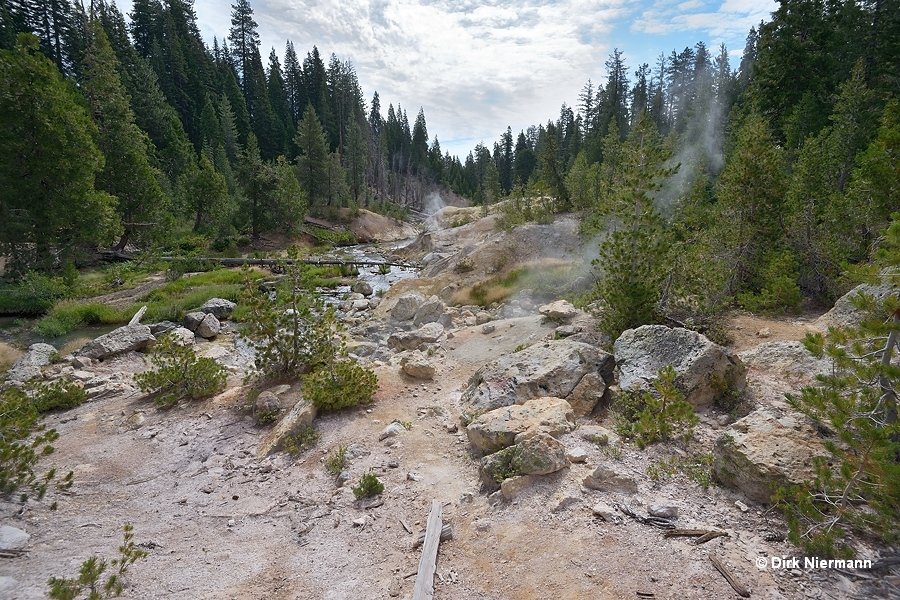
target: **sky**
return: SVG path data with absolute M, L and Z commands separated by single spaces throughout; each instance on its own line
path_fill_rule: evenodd
M 282 60 L 287 39 L 292 41 L 301 59 L 316 45 L 326 65 L 331 54 L 354 65 L 367 103 L 377 90 L 385 117 L 389 103 L 404 108 L 412 124 L 420 108 L 424 110 L 430 141 L 438 137 L 442 150 L 463 159 L 480 141 L 490 148 L 509 125 L 515 135 L 529 126 L 557 119 L 563 102 L 577 109 L 578 96 L 588 79 L 601 84 L 607 79 L 604 64 L 615 47 L 622 51 L 630 76 L 645 61 L 653 67 L 656 58 L 703 41 L 714 56 L 723 42 L 728 49 L 733 70 L 737 68 L 749 28 L 769 19 L 778 4 L 771 0 L 250 0 L 261 39 L 261 52 L 265 65 L 273 47 Z M 231 2 L 223 0 L 193 0 L 200 31 L 210 46 L 213 37 L 226 38 L 230 27 Z M 116 5 L 128 16 L 132 0 L 117 0 Z

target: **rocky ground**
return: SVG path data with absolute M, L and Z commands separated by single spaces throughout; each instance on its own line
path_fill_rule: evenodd
M 88 367 L 105 388 L 84 406 L 49 415 L 45 422 L 60 432 L 55 453 L 41 464 L 75 472 L 75 486 L 66 494 L 54 492 L 20 512 L 13 503 L 1 506 L 2 524 L 28 533 L 23 552 L 0 558 L 0 598 L 45 598 L 49 576 L 73 576 L 88 555 L 114 557 L 126 522 L 134 526 L 135 540 L 149 555 L 129 569 L 124 597 L 206 599 L 322 599 L 411 597 L 421 551 L 414 543 L 425 525 L 432 500 L 440 501 L 454 536 L 439 546 L 434 597 L 447 599 L 668 598 L 738 598 L 709 557 L 717 556 L 756 599 L 896 597 L 897 577 L 854 571 L 756 568 L 758 557 L 801 556 L 784 538 L 785 526 L 779 515 L 741 493 L 679 475 L 653 480 L 647 470 L 664 459 L 708 456 L 723 431 L 738 417 L 704 404 L 695 441 L 688 444 L 654 445 L 643 451 L 610 435 L 608 445 L 595 444 L 597 433 L 611 428 L 611 419 L 602 409 L 579 417 L 557 438 L 576 463 L 489 495 L 480 489 L 478 459 L 460 422 L 469 377 L 493 360 L 559 337 L 558 322 L 547 319 L 529 302 L 496 306 L 487 314 L 445 307 L 445 333 L 420 347 L 435 371 L 432 379 L 412 379 L 401 370 L 402 349 L 388 346 L 389 335 L 416 328 L 391 317 L 400 294 L 417 287 L 428 295 L 447 287 L 456 264 L 478 250 L 476 231 L 495 236 L 485 223 L 436 230 L 424 251 L 434 253 L 439 241 L 442 272 L 386 294 L 377 307 L 345 316 L 367 349 L 365 360 L 377 373 L 380 387 L 371 406 L 315 418 L 321 437 L 316 446 L 295 458 L 282 452 L 260 457 L 259 448 L 270 432 L 245 410 L 248 389 L 240 383 L 245 366 L 229 325 L 213 341 L 197 340 L 196 349 L 231 366 L 228 391 L 206 401 L 162 410 L 129 387 L 130 375 L 146 368 L 139 353 L 129 352 Z M 782 395 L 808 380 L 810 365 L 791 371 L 797 355 L 779 346 L 747 359 L 746 410 L 763 407 L 783 418 L 789 412 Z M 737 351 L 803 338 L 813 317 L 779 321 L 744 315 L 731 322 Z M 664 537 L 664 530 L 627 516 L 619 506 L 645 517 L 653 504 L 676 508 L 678 528 L 713 529 L 727 534 L 697 546 L 689 537 Z M 601 465 L 634 482 L 636 490 L 598 491 L 584 482 Z M 384 483 L 385 492 L 372 502 L 358 503 L 349 487 L 372 469 Z M 341 446 L 349 448 L 348 483 L 338 486 L 323 462 Z M 592 317 L 580 312 L 567 322 L 580 341 L 597 340 Z M 295 386 L 273 388 L 286 411 L 300 398 Z M 381 432 L 396 419 L 412 426 L 381 441 Z M 483 276 L 497 272 L 497 263 L 473 262 Z M 504 255 L 502 235 L 490 238 L 496 256 Z M 557 239 L 567 239 L 573 231 L 564 224 Z

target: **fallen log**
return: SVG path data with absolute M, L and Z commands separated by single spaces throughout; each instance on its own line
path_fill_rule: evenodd
M 188 259 L 177 257 L 159 257 L 163 262 L 173 262 L 181 260 L 191 260 L 217 263 L 223 266 L 234 267 L 247 265 L 256 266 L 278 266 L 288 264 L 327 265 L 351 266 L 361 267 L 394 266 L 407 269 L 418 269 L 419 265 L 412 263 L 389 261 L 345 260 L 327 259 L 307 259 L 301 260 L 279 259 L 201 257 Z
M 453 536 L 452 530 L 452 526 L 446 522 L 442 527 L 440 535 L 440 542 L 451 540 Z M 413 544 L 413 549 L 414 549 L 420 546 L 424 543 L 426 535 L 426 531 L 421 531 L 416 540 Z
M 750 591 L 736 580 L 734 576 L 721 560 L 710 553 L 709 557 L 714 566 L 723 576 L 738 595 L 744 598 L 750 597 Z
M 430 600 L 434 594 L 434 578 L 438 548 L 442 529 L 441 504 L 438 500 L 433 500 L 430 514 L 427 523 L 426 532 L 423 550 L 419 565 L 418 573 L 413 592 L 413 600 Z

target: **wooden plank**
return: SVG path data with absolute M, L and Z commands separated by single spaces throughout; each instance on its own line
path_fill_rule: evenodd
M 139 324 L 141 319 L 147 310 L 147 305 L 143 305 L 137 312 L 130 321 L 128 325 L 130 326 L 134 325 Z
M 734 576 L 726 566 L 714 555 L 710 554 L 709 557 L 715 567 L 725 578 L 736 593 L 743 598 L 749 598 L 751 594 L 749 590 L 737 581 Z
M 413 600 L 430 600 L 434 594 L 434 576 L 436 569 L 436 561 L 442 526 L 442 512 L 441 503 L 437 500 L 433 500 L 427 523 L 425 541 L 413 593 Z
M 444 523 L 441 530 L 440 539 L 441 542 L 449 540 L 453 538 L 452 526 L 448 523 Z M 426 531 L 421 531 L 416 540 L 413 544 L 413 549 L 414 549 L 420 546 L 424 543 L 426 535 Z

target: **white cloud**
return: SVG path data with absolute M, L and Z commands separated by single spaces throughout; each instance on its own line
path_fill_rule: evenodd
M 580 87 L 591 77 L 595 82 L 604 80 L 604 63 L 614 46 L 629 52 L 635 48 L 655 56 L 672 48 L 649 35 L 684 35 L 676 46 L 683 47 L 705 38 L 712 49 L 722 40 L 743 40 L 748 29 L 775 8 L 774 0 L 726 0 L 720 5 L 709 0 L 648 0 L 642 4 L 620 0 L 251 0 L 261 37 L 264 62 L 273 46 L 282 58 L 286 41 L 290 39 L 301 58 L 316 45 L 326 63 L 331 53 L 354 64 L 367 100 L 378 90 L 385 113 L 389 103 L 401 105 L 413 120 L 420 106 L 424 108 L 430 135 L 440 137 L 442 148 L 462 157 L 480 140 L 489 145 L 510 125 L 514 132 L 557 117 L 561 103 L 575 104 Z M 220 0 L 194 0 L 199 26 L 206 40 L 226 37 L 230 26 L 231 3 Z M 130 11 L 130 2 L 125 1 L 122 12 Z

